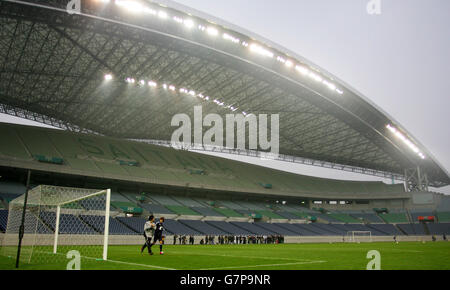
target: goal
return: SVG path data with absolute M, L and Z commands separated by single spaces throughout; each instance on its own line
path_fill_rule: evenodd
M 372 238 L 371 231 L 348 231 L 347 234 L 347 241 L 350 242 L 360 243 L 361 242 L 372 242 Z
M 26 263 L 53 264 L 61 264 L 68 261 L 66 255 L 70 252 L 77 251 L 82 258 L 92 261 L 107 260 L 108 254 L 108 248 L 110 213 L 110 205 L 111 193 L 110 189 L 101 190 L 74 188 L 41 185 L 30 190 L 25 205 L 25 195 L 20 196 L 10 202 L 6 231 L 2 240 L 0 254 L 15 259 L 18 251 L 20 229 L 22 224 L 22 218 L 24 227 L 20 250 L 20 262 Z M 23 218 L 24 206 L 26 211 Z

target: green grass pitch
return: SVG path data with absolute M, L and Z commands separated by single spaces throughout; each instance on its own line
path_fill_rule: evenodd
M 356 244 L 352 243 L 320 244 L 248 245 L 184 246 L 164 246 L 165 255 L 156 254 L 152 256 L 140 253 L 140 246 L 109 246 L 109 261 L 81 258 L 81 270 L 107 269 L 116 270 L 246 270 L 334 270 L 364 270 L 370 260 L 366 258 L 368 251 L 375 250 L 379 251 L 381 255 L 381 270 L 420 270 L 424 269 L 437 270 L 450 270 L 450 242 L 429 242 L 425 243 L 413 242 L 402 242 L 398 244 L 390 243 L 366 243 Z M 50 264 L 48 258 L 44 264 L 21 264 L 21 269 L 65 269 L 69 260 L 63 260 L 56 264 Z M 15 258 L 0 256 L 0 269 L 14 269 Z M 60 255 L 65 259 L 65 252 L 61 251 Z M 159 250 L 157 246 L 153 250 Z

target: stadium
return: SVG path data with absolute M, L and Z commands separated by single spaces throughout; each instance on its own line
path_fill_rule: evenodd
M 0 0 L 0 113 L 37 122 L 52 128 L 0 123 L 0 209 L 1 269 L 14 268 L 20 225 L 24 223 L 21 259 L 24 269 L 66 269 L 68 251 L 77 250 L 82 254 L 83 269 L 229 269 L 365 269 L 367 251 L 378 248 L 393 255 L 386 258 L 386 268 L 413 269 L 416 262 L 429 269 L 448 269 L 448 245 L 443 241 L 450 232 L 450 197 L 430 190 L 450 185 L 450 174 L 425 147 L 394 119 L 349 85 L 306 59 L 268 40 L 221 20 L 169 1 L 89 0 L 70 10 L 67 1 L 50 0 L 28 1 Z M 204 114 L 228 115 L 279 114 L 279 153 L 276 159 L 291 164 L 298 163 L 392 179 L 392 184 L 367 181 L 349 181 L 295 174 L 205 154 L 215 152 L 263 158 L 268 150 L 193 145 L 189 150 L 171 148 L 172 116 L 183 113 L 193 120 L 194 106 L 201 106 Z M 151 214 L 165 218 L 165 255 L 150 257 L 139 253 L 144 225 Z M 194 245 L 183 245 L 182 236 L 194 237 Z

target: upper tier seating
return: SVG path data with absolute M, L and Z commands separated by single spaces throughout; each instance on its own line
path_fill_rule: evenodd
M 352 213 L 351 216 L 353 216 L 355 218 L 360 219 L 366 222 L 373 223 L 380 223 L 384 221 L 380 218 L 380 217 L 373 213 Z
M 450 212 L 438 212 L 437 215 L 438 219 L 440 223 L 446 222 L 450 222 Z
M 280 211 L 276 212 L 276 214 L 286 219 L 302 219 L 299 216 L 293 213 L 285 211 Z
M 167 208 L 171 211 L 177 214 L 182 215 L 186 215 L 197 216 L 201 214 L 187 207 L 182 206 L 170 205 L 166 205 Z
M 385 222 L 390 223 L 396 224 L 397 223 L 409 223 L 409 221 L 405 213 L 389 213 L 385 214 L 381 214 L 380 216 Z
M 172 196 L 172 198 L 182 205 L 186 207 L 192 207 L 190 208 L 197 207 L 205 207 L 205 205 L 193 199 L 186 197 Z
M 176 185 L 194 184 L 204 186 L 204 188 L 221 189 L 238 188 L 247 192 L 284 193 L 303 193 L 329 195 L 344 194 L 404 194 L 403 185 L 391 185 L 380 182 L 356 182 L 327 179 L 300 175 L 208 155 L 126 140 L 112 138 L 90 134 L 84 134 L 52 129 L 1 123 L 0 128 L 0 133 L 3 138 L 0 144 L 0 154 L 4 160 L 10 159 L 16 162 L 22 162 L 24 166 L 32 164 L 52 172 L 60 172 L 60 167 L 75 174 L 82 174 L 88 176 L 96 176 L 100 174 L 111 179 L 142 182 L 150 182 L 154 181 Z M 236 209 L 266 210 L 264 203 L 254 202 L 243 202 L 242 206 L 233 206 L 229 204 L 224 204 L 227 208 Z M 157 203 L 164 205 L 182 205 L 174 201 L 161 200 Z M 46 161 L 54 159 L 61 162 L 51 164 Z M 261 186 L 264 184 L 271 184 L 272 188 Z M 183 204 L 192 208 L 193 204 Z M 38 160 L 35 156 L 43 156 Z
M 165 206 L 169 205 L 178 206 L 182 206 L 182 204 L 181 204 L 172 198 L 173 197 L 162 195 L 152 194 L 148 196 L 150 197 L 150 199 L 160 204 Z
M 412 220 L 415 223 L 419 223 L 419 217 L 423 217 L 434 216 L 432 210 L 411 210 L 410 212 Z
M 322 219 L 331 223 L 342 223 L 342 221 L 335 218 L 330 214 L 315 214 L 316 217 Z
M 223 215 L 227 217 L 243 217 L 243 215 L 235 211 L 230 209 L 220 208 L 214 208 L 214 210 Z
M 347 214 L 341 213 L 331 213 L 333 214 L 329 214 L 328 216 L 336 220 L 346 223 L 361 223 L 362 221 Z
M 214 216 L 218 217 L 222 217 L 226 216 L 218 212 L 211 208 L 205 207 L 192 207 L 192 211 L 193 210 L 199 213 L 204 216 L 209 216 L 214 217 Z
M 155 214 L 173 214 L 175 213 L 171 211 L 165 207 L 161 205 L 144 203 L 143 205 L 141 202 L 140 206 L 149 212 Z

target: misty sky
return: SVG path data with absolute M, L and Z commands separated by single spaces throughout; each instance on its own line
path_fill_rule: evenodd
M 178 0 L 177 2 L 223 19 L 267 38 L 299 54 L 327 70 L 355 88 L 392 116 L 433 153 L 436 158 L 449 170 L 450 166 L 450 133 L 448 127 L 450 123 L 450 80 L 450 0 L 381 0 L 381 15 L 368 15 L 366 7 L 369 0 L 196 0 Z M 255 163 L 303 174 L 346 179 L 373 180 L 369 177 L 343 173 L 296 165 L 278 162 L 260 162 Z M 12 121 L 10 117 L 0 116 L 0 121 Z M 450 194 L 450 187 L 438 190 Z
M 177 2 L 220 18 L 265 37 L 299 54 L 327 70 L 352 86 L 374 102 L 401 124 L 415 137 L 449 170 L 450 166 L 450 131 L 448 127 L 450 121 L 450 0 L 381 0 L 381 15 L 368 15 L 366 7 L 369 0 L 181 0 Z M 292 168 L 292 165 L 287 165 L 296 172 L 308 174 L 309 168 Z M 349 176 L 333 173 L 334 178 Z M 450 192 L 450 187 L 440 191 Z M 314 168 L 310 173 L 318 171 Z M 277 164 L 277 168 L 283 165 Z

